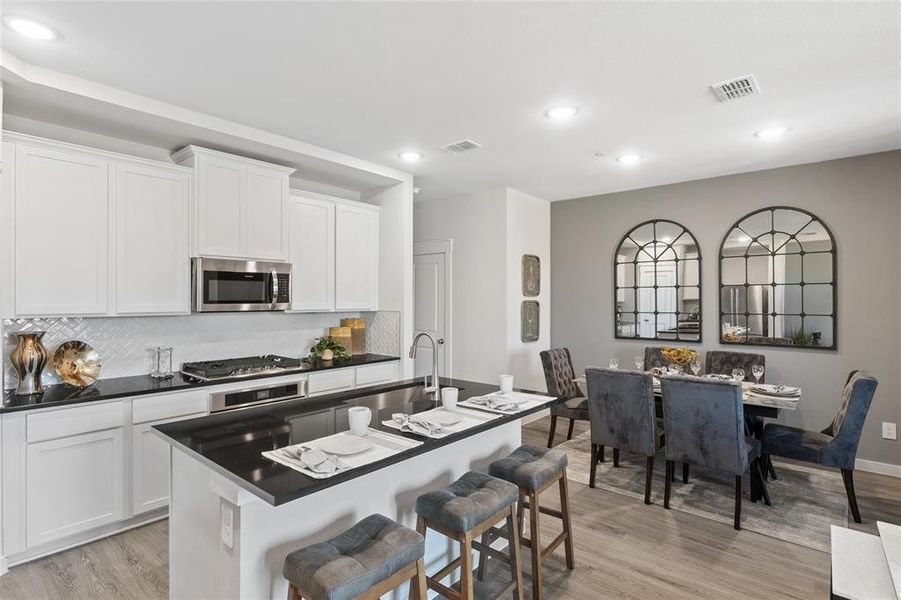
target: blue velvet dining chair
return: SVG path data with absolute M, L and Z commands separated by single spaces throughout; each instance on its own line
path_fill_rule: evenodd
M 862 523 L 853 483 L 853 474 L 857 449 L 864 423 L 878 384 L 876 379 L 863 370 L 851 371 L 845 385 L 839 410 L 831 425 L 820 432 L 811 431 L 774 423 L 767 424 L 762 435 L 762 453 L 765 458 L 774 455 L 840 469 L 850 508 L 855 522 Z
M 645 504 L 650 504 L 650 492 L 656 451 L 662 446 L 662 432 L 656 427 L 653 379 L 651 375 L 644 372 L 613 369 L 587 368 L 586 373 L 592 449 L 589 487 L 595 488 L 597 464 L 606 446 L 612 447 L 614 468 L 619 467 L 620 452 L 624 450 L 646 457 Z
M 588 420 L 588 402 L 575 380 L 575 374 L 570 353 L 568 348 L 556 348 L 539 352 L 543 368 L 548 394 L 567 400 L 550 408 L 551 422 L 547 446 L 552 448 L 554 439 L 558 417 L 565 417 L 570 419 L 567 436 L 567 440 L 572 438 L 575 420 Z
M 732 473 L 734 477 L 735 504 L 734 515 L 734 528 L 740 530 L 742 491 L 742 476 L 750 467 L 751 499 L 754 503 L 761 495 L 769 506 L 770 500 L 758 459 L 760 455 L 760 441 L 745 434 L 742 387 L 737 383 L 680 376 L 661 377 L 661 382 L 665 433 L 666 477 L 664 507 L 669 508 L 673 475 L 676 461 Z

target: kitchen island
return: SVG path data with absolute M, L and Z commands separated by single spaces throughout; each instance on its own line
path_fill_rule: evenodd
M 419 413 L 435 407 L 433 398 L 423 393 L 422 382 L 409 380 L 316 398 L 287 401 L 156 426 L 156 433 L 171 445 L 170 552 L 170 596 L 175 599 L 285 599 L 288 585 L 280 573 L 285 556 L 298 548 L 330 538 L 372 513 L 380 513 L 415 528 L 415 500 L 423 492 L 443 487 L 470 470 L 487 470 L 488 464 L 514 450 L 521 442 L 521 418 L 548 407 L 544 405 L 512 415 L 502 415 L 483 424 L 440 439 L 423 439 L 408 433 L 403 436 L 424 442 L 388 458 L 317 480 L 263 457 L 262 452 L 315 439 L 346 429 L 347 410 L 354 405 L 372 409 L 372 428 L 399 435 L 398 431 L 381 425 L 395 413 Z M 426 567 L 446 564 L 457 550 L 441 536 L 429 535 L 426 547 Z M 442 380 L 440 385 L 460 388 L 460 401 L 498 390 L 495 386 L 459 380 Z M 406 597 L 405 585 L 394 597 Z

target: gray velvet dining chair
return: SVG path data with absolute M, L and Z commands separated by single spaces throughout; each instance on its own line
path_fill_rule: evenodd
M 646 457 L 645 504 L 650 504 L 650 495 L 655 453 L 662 445 L 662 432 L 656 427 L 653 379 L 650 374 L 637 371 L 595 368 L 589 367 L 586 371 L 592 448 L 589 487 L 595 488 L 597 466 L 606 446 L 612 447 L 614 468 L 619 467 L 620 451 L 631 452 Z
M 555 405 L 550 409 L 551 421 L 547 447 L 552 447 L 554 439 L 558 417 L 570 418 L 567 436 L 567 440 L 572 438 L 575 420 L 589 420 L 588 402 L 575 380 L 575 374 L 568 348 L 555 348 L 540 352 L 548 393 L 559 398 L 565 398 L 565 402 Z
M 663 353 L 663 347 L 645 347 L 644 352 L 644 370 L 648 371 L 654 368 L 666 368 L 669 363 Z
M 767 424 L 762 435 L 762 453 L 765 458 L 774 455 L 840 469 L 849 505 L 855 522 L 862 523 L 853 483 L 853 474 L 857 449 L 864 423 L 878 383 L 874 377 L 861 370 L 851 372 L 846 382 L 838 412 L 830 426 L 820 432 L 811 431 L 774 423 Z
M 734 474 L 735 507 L 734 512 L 734 529 L 741 529 L 742 475 L 750 469 L 750 495 L 753 503 L 762 496 L 768 506 L 770 501 L 758 459 L 760 455 L 760 441 L 745 434 L 742 388 L 733 382 L 678 376 L 661 377 L 664 423 L 666 435 L 665 446 L 666 469 L 664 507 L 669 508 L 673 474 L 676 461 Z

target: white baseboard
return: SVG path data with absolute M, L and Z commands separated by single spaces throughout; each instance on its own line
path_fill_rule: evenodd
M 861 459 L 856 459 L 855 464 L 855 469 L 858 470 L 901 478 L 901 465 L 880 462 Z
M 8 572 L 7 562 L 5 558 L 6 557 L 0 557 L 0 576 L 2 576 Z

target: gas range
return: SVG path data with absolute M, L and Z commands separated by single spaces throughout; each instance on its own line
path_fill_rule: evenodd
M 181 371 L 185 377 L 199 381 L 209 381 L 239 379 L 243 377 L 250 377 L 264 373 L 279 374 L 287 374 L 302 371 L 309 368 L 299 359 L 285 357 L 274 355 L 263 355 L 250 357 L 183 363 Z

